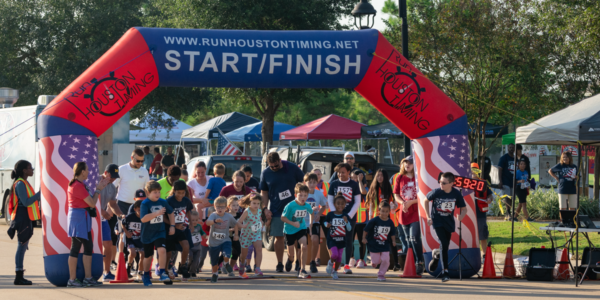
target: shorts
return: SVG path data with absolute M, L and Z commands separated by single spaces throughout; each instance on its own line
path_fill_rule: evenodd
M 280 237 L 284 236 L 284 231 L 283 233 L 284 225 L 283 221 L 281 221 L 281 217 L 272 217 L 270 225 L 270 233 L 269 231 L 270 236 L 275 237 Z
M 520 205 L 522 203 L 526 203 L 528 191 L 527 189 L 516 189 L 515 192 L 516 195 L 515 195 L 519 201 Z
M 321 225 L 318 223 L 313 223 L 311 226 L 311 230 L 310 234 L 313 235 L 320 236 Z
M 166 248 L 167 252 L 176 251 L 177 251 L 177 245 L 179 245 L 179 242 L 182 241 L 187 240 L 187 236 L 185 232 L 181 230 L 175 229 L 175 233 L 173 235 L 169 235 L 170 225 L 166 224 L 165 223 L 166 237 Z
M 114 214 L 112 218 L 108 220 L 108 223 L 110 227 L 111 241 L 112 239 L 113 246 L 117 246 L 118 236 L 114 230 L 118 227 L 116 226 L 119 222 L 118 217 L 115 215 Z
M 294 244 L 302 238 L 307 236 L 307 230 L 305 229 L 303 229 L 293 234 L 286 234 L 285 236 L 287 241 L 287 245 L 290 246 L 294 245 Z
M 132 204 L 124 202 L 125 201 L 118 200 L 117 202 L 118 206 L 123 214 L 126 215 L 129 213 L 129 210 L 132 205 Z
M 219 257 L 220 257 L 222 253 L 224 257 L 230 257 L 232 252 L 232 244 L 230 240 L 228 240 L 217 246 L 213 247 L 209 247 L 209 252 L 211 264 L 211 266 L 217 266 L 219 263 Z
M 102 241 L 112 241 L 111 231 L 110 226 L 108 221 L 105 220 L 101 222 L 102 228 Z
M 148 244 L 144 244 L 144 249 L 143 247 L 144 253 L 144 257 L 146 258 L 153 257 L 155 248 L 165 248 L 166 246 L 166 240 L 163 238 L 159 238 L 155 240 Z
M 483 240 L 487 240 L 489 237 L 489 231 L 487 223 L 487 217 L 485 216 L 479 217 L 478 215 L 477 219 L 477 223 L 479 239 L 480 241 Z

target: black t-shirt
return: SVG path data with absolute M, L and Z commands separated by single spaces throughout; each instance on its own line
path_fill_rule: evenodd
M 190 199 L 186 197 L 183 198 L 182 201 L 177 201 L 174 196 L 168 197 L 167 201 L 173 209 L 174 216 L 175 220 L 175 224 L 180 224 L 182 223 L 187 226 L 190 223 L 187 217 L 187 213 L 191 212 L 194 208 L 194 207 Z
M 162 159 L 161 162 L 161 164 L 163 164 L 167 167 L 163 168 L 163 175 L 166 176 L 168 167 L 175 164 L 175 159 L 174 154 L 168 155 L 169 154 L 165 154 Z
M 386 252 L 390 251 L 390 246 L 392 238 L 396 235 L 396 229 L 394 223 L 391 219 L 384 221 L 378 216 L 370 220 L 369 220 L 364 229 L 364 235 L 366 233 L 367 245 L 369 252 L 373 253 L 377 253 Z
M 551 168 L 551 171 L 559 178 L 558 187 L 558 194 L 577 194 L 576 184 L 577 168 L 574 164 L 570 165 L 563 165 L 560 163 Z
M 261 191 L 268 191 L 269 201 L 269 209 L 272 213 L 273 217 L 280 217 L 286 205 L 294 200 L 294 192 L 296 184 L 303 181 L 304 177 L 304 174 L 297 165 L 287 161 L 281 161 L 283 167 L 275 172 L 268 168 L 264 169 L 261 174 L 261 180 L 259 185 Z
M 427 196 L 427 200 L 432 201 L 431 216 L 434 228 L 443 227 L 449 232 L 455 232 L 455 226 L 454 211 L 456 207 L 461 208 L 466 206 L 464 199 L 460 191 L 454 188 L 448 194 L 440 188 L 432 190 Z
M 499 164 L 498 164 L 501 169 L 502 167 L 502 174 L 501 178 L 502 180 L 502 184 L 511 188 L 513 187 L 513 178 L 515 169 L 514 162 L 514 156 L 511 157 L 508 153 L 507 153 L 500 158 Z
M 483 167 L 479 169 L 481 169 L 482 175 L 481 175 L 483 179 L 491 183 L 491 178 L 490 174 L 492 165 L 492 162 L 490 158 L 486 156 L 484 159 Z M 478 162 L 478 158 L 477 157 L 472 161 L 474 162 Z
M 259 183 L 256 179 L 252 177 L 249 181 L 245 183 L 246 187 L 250 188 L 253 192 L 260 192 Z
M 122 221 L 123 228 L 132 232 L 132 238 L 126 238 L 126 245 L 133 245 L 137 248 L 143 248 L 143 244 L 141 241 L 141 224 L 142 224 L 141 220 L 134 211 L 128 214 Z
M 344 215 L 348 220 L 352 219 L 345 213 L 340 214 L 342 215 L 338 215 L 334 212 L 329 212 L 326 216 L 325 221 L 332 226 L 327 229 L 326 233 L 327 243 L 328 248 L 336 247 L 339 248 L 344 248 L 346 243 L 347 232 L 346 224 L 343 219 Z
M 328 191 L 328 195 L 335 197 L 338 192 L 342 192 L 346 200 L 346 205 L 343 211 L 344 213 L 349 214 L 354 204 L 355 200 L 354 196 L 361 195 L 360 190 L 358 183 L 352 180 L 348 180 L 347 182 L 341 182 L 340 180 L 336 180 L 332 182 Z M 352 219 L 352 220 L 356 220 L 356 214 Z

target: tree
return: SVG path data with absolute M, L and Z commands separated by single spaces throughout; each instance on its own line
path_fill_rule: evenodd
M 551 84 L 553 76 L 549 71 L 551 47 L 550 41 L 546 35 L 540 34 L 536 24 L 536 15 L 533 11 L 535 1 L 523 0 L 484 0 L 478 1 L 462 0 L 435 1 L 431 0 L 412 0 L 408 4 L 411 62 L 466 111 L 470 126 L 469 141 L 471 145 L 471 157 L 474 157 L 476 148 L 481 163 L 489 147 L 486 142 L 485 126 L 489 121 L 506 126 L 519 117 L 531 117 L 540 116 L 552 109 L 553 101 L 561 102 L 549 92 L 548 88 Z M 390 28 L 384 33 L 398 49 L 401 45 L 401 31 L 399 26 L 388 22 Z
M 345 15 L 349 15 L 356 2 L 355 0 L 290 0 L 286 1 L 266 0 L 248 1 L 226 0 L 208 0 L 204 1 L 196 0 L 189 1 L 155 0 L 148 6 L 145 24 L 149 26 L 183 28 L 234 29 L 277 30 L 340 30 L 349 28 L 340 23 L 340 18 Z M 298 89 L 229 89 L 220 89 L 220 94 L 223 99 L 239 104 L 248 103 L 253 105 L 256 111 L 263 121 L 262 133 L 263 143 L 272 142 L 272 137 L 275 115 L 282 106 L 292 103 L 308 101 L 310 97 L 308 90 Z

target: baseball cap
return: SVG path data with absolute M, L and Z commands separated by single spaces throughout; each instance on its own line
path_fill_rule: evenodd
M 355 156 L 353 152 L 348 151 L 348 153 L 347 151 L 344 155 L 344 159 L 345 158 L 349 155 L 353 157 L 354 159 L 355 157 Z
M 407 162 L 412 164 L 413 162 L 413 156 L 411 155 L 407 156 L 401 161 L 407 161 Z
M 146 199 L 146 194 L 144 190 L 142 189 L 138 189 L 135 193 L 134 200 L 139 201 L 137 200 L 142 200 Z
M 118 171 L 119 171 L 119 167 L 115 164 L 110 164 L 106 166 L 105 171 L 110 173 L 111 178 L 115 179 L 120 178 Z

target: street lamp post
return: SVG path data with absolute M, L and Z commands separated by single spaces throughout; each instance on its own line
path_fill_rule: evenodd
M 351 13 L 354 17 L 354 24 L 359 30 L 364 29 L 369 29 L 373 27 L 374 23 L 374 18 L 377 12 L 371 4 L 366 0 L 362 0 L 354 8 Z M 366 25 L 362 25 L 363 17 L 366 17 Z M 357 23 L 358 20 L 358 25 Z
M 402 22 L 402 54 L 405 58 L 405 59 L 409 60 L 408 41 L 408 33 L 407 10 L 407 4 L 406 0 L 399 0 L 399 16 Z M 405 157 L 411 155 L 411 142 L 409 138 L 404 134 L 404 153 Z

